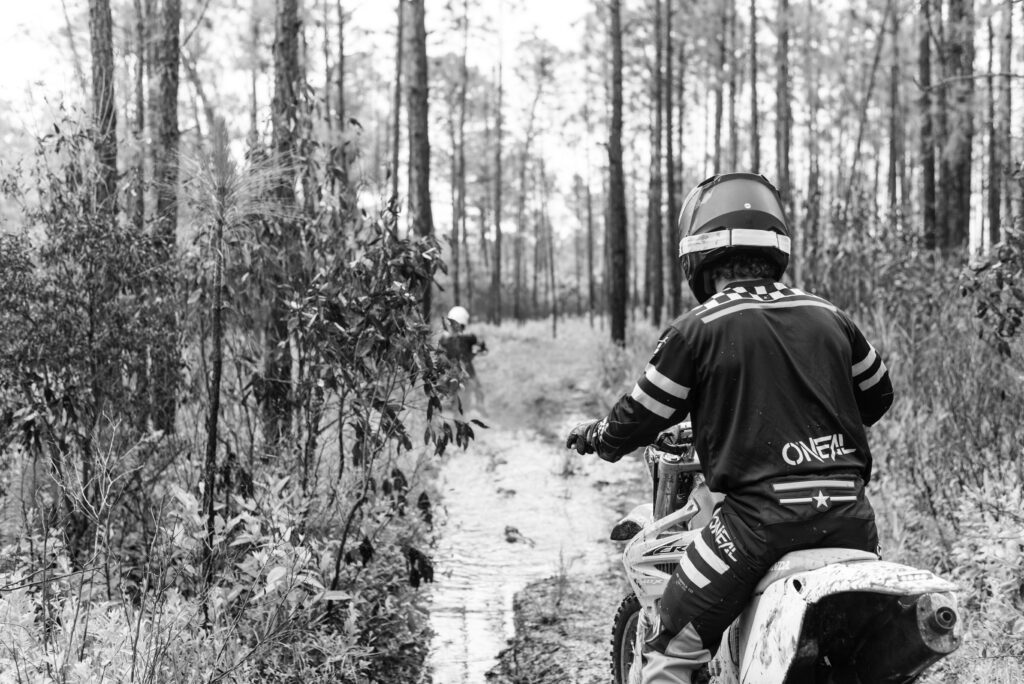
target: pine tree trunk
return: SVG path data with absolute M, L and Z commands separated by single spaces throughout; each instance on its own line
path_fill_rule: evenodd
M 491 282 L 492 322 L 500 326 L 502 318 L 501 279 L 502 249 L 502 230 L 501 226 L 502 208 L 502 170 L 503 104 L 503 83 L 502 78 L 503 68 L 499 57 L 497 77 L 497 100 L 494 155 L 495 153 L 494 185 L 495 207 L 494 205 L 495 221 L 494 256 L 492 263 Z M 502 54 L 499 48 L 498 55 Z
M 821 208 L 820 203 L 822 192 L 820 166 L 820 135 L 818 125 L 818 118 L 821 107 L 820 96 L 820 70 L 817 65 L 818 60 L 812 51 L 811 8 L 816 5 L 815 0 L 809 0 L 807 14 L 807 27 L 804 44 L 804 62 L 807 73 L 808 130 L 807 137 L 808 177 L 806 212 L 803 228 L 803 257 L 810 263 L 817 263 L 816 258 L 819 242 Z
M 934 249 L 937 245 L 936 196 L 936 162 L 933 135 L 933 110 L 931 82 L 931 41 L 929 29 L 930 21 L 930 0 L 925 0 L 922 4 L 922 15 L 919 20 L 918 59 L 918 78 L 921 93 L 918 103 L 918 112 L 920 123 L 919 155 L 921 159 L 922 209 L 923 222 L 922 229 L 923 243 L 926 249 Z
M 672 49 L 674 16 L 673 7 L 675 0 L 666 0 L 665 5 L 665 65 L 663 90 L 664 96 L 666 165 L 667 214 L 666 218 L 665 269 L 668 282 L 667 303 L 667 313 L 671 319 L 680 315 L 681 297 L 681 285 L 678 261 L 678 247 L 679 237 L 677 233 L 678 196 L 676 186 L 677 180 L 675 172 L 676 158 L 674 153 L 673 98 L 674 83 L 673 72 L 673 53 Z
M 620 0 L 610 0 L 611 83 L 611 117 L 608 148 L 609 162 L 608 224 L 606 230 L 610 264 L 609 303 L 611 318 L 610 333 L 612 342 L 620 346 L 625 346 L 626 321 L 628 253 L 625 196 L 622 151 L 622 71 L 623 67 L 622 48 L 621 13 Z
M 145 125 L 146 121 L 145 108 L 145 69 L 147 61 L 146 51 L 146 17 L 140 0 L 133 0 L 135 19 L 134 41 L 136 50 L 136 60 L 134 76 L 135 113 L 132 132 L 136 147 L 136 160 L 133 173 L 131 193 L 131 220 L 137 231 L 141 233 L 144 227 L 145 217 L 145 172 L 146 144 Z
M 949 7 L 950 49 L 949 53 L 952 81 L 951 87 L 954 100 L 951 107 L 953 134 L 949 139 L 948 151 L 950 162 L 951 200 L 951 214 L 948 226 L 948 247 L 955 249 L 965 248 L 968 242 L 972 171 L 972 146 L 974 134 L 974 80 L 973 76 L 974 60 L 974 23 L 973 0 L 950 0 Z
M 788 51 L 790 14 L 788 0 L 779 0 L 777 23 L 778 42 L 776 56 L 776 93 L 777 97 L 776 112 L 776 184 L 780 191 L 788 215 L 792 215 L 791 199 L 792 195 L 790 176 L 790 163 L 792 116 L 790 106 L 789 61 Z
M 409 27 L 409 63 L 411 68 L 409 74 L 407 99 L 409 135 L 409 213 L 414 233 L 424 237 L 432 235 L 434 231 L 430 198 L 430 156 L 428 106 L 428 67 L 426 51 L 425 9 L 423 0 L 407 0 Z M 427 285 L 422 295 L 422 310 L 424 318 L 429 320 L 431 314 L 432 298 L 431 286 Z
M 96 194 L 96 204 L 112 216 L 116 213 L 117 191 L 117 140 L 116 135 L 117 117 L 115 101 L 115 77 L 113 60 L 112 19 L 109 0 L 90 0 L 89 9 L 90 47 L 92 55 L 92 115 L 95 132 L 93 141 L 99 172 Z
M 264 440 L 271 451 L 278 448 L 291 431 L 292 412 L 291 357 L 288 347 L 287 311 L 282 290 L 287 285 L 292 269 L 291 244 L 287 238 L 295 229 L 294 222 L 283 220 L 280 234 L 268 234 L 265 239 L 279 265 L 278 273 L 269 279 L 270 314 L 265 334 L 265 353 L 263 387 Z M 294 132 L 297 127 L 299 97 L 302 90 L 302 78 L 299 62 L 299 42 L 300 22 L 298 12 L 298 0 L 278 0 L 273 51 L 274 73 L 274 91 L 271 103 L 272 131 L 272 148 L 282 176 L 275 189 L 275 199 L 283 208 L 292 209 L 296 202 L 294 186 Z
M 717 42 L 715 78 L 713 82 L 714 92 L 714 108 L 713 131 L 714 138 L 713 149 L 713 174 L 718 174 L 722 172 L 722 131 L 724 111 L 724 94 L 726 59 L 727 48 L 726 44 L 727 24 L 727 5 L 723 4 L 719 7 Z
M 405 0 L 398 0 L 397 11 L 397 29 L 395 75 L 395 85 L 392 115 L 392 135 L 391 158 L 391 200 L 396 203 L 399 196 L 399 153 L 401 134 L 402 86 L 405 58 L 404 54 Z
M 651 321 L 656 328 L 661 326 L 664 297 L 664 287 L 662 225 L 662 85 L 663 81 L 662 68 L 663 54 L 662 15 L 661 0 L 655 0 L 654 5 L 655 60 L 652 78 L 651 108 L 653 116 L 650 143 L 650 169 L 648 194 L 647 263 L 646 283 L 648 287 Z
M 344 192 L 347 190 L 349 185 L 349 161 L 346 135 L 348 128 L 345 91 L 345 76 L 346 72 L 345 51 L 345 19 L 342 0 L 338 0 L 336 5 L 338 26 L 337 32 L 338 40 L 336 75 L 336 86 L 337 96 L 336 117 L 339 134 L 338 169 L 338 178 Z
M 155 57 L 153 64 L 155 78 L 151 86 L 151 125 L 153 129 L 153 181 L 156 188 L 155 205 L 156 231 L 167 259 L 175 252 L 178 210 L 179 129 L 178 120 L 178 95 L 179 85 L 181 0 L 162 0 L 158 16 L 159 26 L 158 33 L 154 41 Z M 153 402 L 152 420 L 156 429 L 172 434 L 175 427 L 178 380 L 179 351 L 175 342 L 177 326 L 174 311 L 167 310 L 161 323 L 163 344 L 153 350 L 152 390 Z
M 759 174 L 761 165 L 760 152 L 760 147 L 758 85 L 759 75 L 757 52 L 757 23 L 756 0 L 750 0 L 750 9 L 749 13 L 750 29 L 749 45 L 750 55 L 751 101 L 751 171 Z
M 738 145 L 739 136 L 736 106 L 738 83 L 737 76 L 738 72 L 736 56 L 736 11 L 735 0 L 729 0 L 727 5 L 728 27 L 728 52 L 726 64 L 728 71 L 728 85 L 729 93 L 727 105 L 727 114 L 729 138 L 728 157 L 728 171 L 738 171 L 739 156 Z
M 153 161 L 154 169 L 153 178 L 156 189 L 155 213 L 158 233 L 169 251 L 174 246 L 177 220 L 178 145 L 180 135 L 178 126 L 177 105 L 179 82 L 180 50 L 179 37 L 181 14 L 180 0 L 163 0 L 158 17 L 159 29 L 153 44 L 156 52 L 154 63 L 155 78 L 151 86 L 151 123 L 153 127 Z
M 902 117 L 899 84 L 901 76 L 900 67 L 900 51 L 899 16 L 897 12 L 890 12 L 890 25 L 892 53 L 892 62 L 890 66 L 889 93 L 889 138 L 887 188 L 889 203 L 889 212 L 895 226 L 899 227 L 902 223 L 898 182 L 900 173 L 902 150 Z
M 1000 188 L 1002 176 L 1002 167 L 996 117 L 994 64 L 995 44 L 995 36 L 991 16 L 987 20 L 988 44 L 988 75 L 986 80 L 988 156 L 987 197 L 988 245 L 993 246 L 999 243 L 1001 238 L 1001 221 L 1000 217 L 1001 203 Z
M 999 89 L 998 122 L 998 134 L 1001 163 L 1000 180 L 1003 186 L 1003 206 L 1002 210 L 1005 222 L 1013 221 L 1013 199 L 1015 187 L 1013 180 L 1013 155 L 1011 131 L 1012 103 L 1012 90 L 1013 6 L 1013 0 L 1003 0 L 1001 13 L 1002 37 L 1000 44 L 1000 67 L 1002 72 Z

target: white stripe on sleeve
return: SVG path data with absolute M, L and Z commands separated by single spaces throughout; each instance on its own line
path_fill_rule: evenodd
M 633 390 L 630 396 L 639 403 L 653 413 L 667 419 L 671 417 L 676 410 L 671 407 L 666 405 L 650 396 L 641 389 L 639 385 L 635 385 Z
M 648 364 L 645 370 L 645 377 L 655 386 L 669 394 L 682 399 L 686 399 L 690 389 L 672 380 L 663 374 L 652 364 Z
M 865 391 L 869 389 L 878 383 L 887 371 L 884 363 L 881 363 L 876 373 L 869 378 L 858 384 L 860 390 Z
M 869 344 L 869 352 L 861 361 L 852 366 L 851 372 L 854 377 L 868 370 L 874 362 L 877 356 L 876 350 L 871 346 Z

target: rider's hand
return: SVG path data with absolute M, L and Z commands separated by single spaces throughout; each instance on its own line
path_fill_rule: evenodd
M 602 430 L 602 421 L 597 420 L 578 424 L 572 429 L 567 438 L 566 447 L 571 449 L 575 448 L 579 454 L 586 454 L 595 453 L 597 449 L 597 443 L 600 437 Z

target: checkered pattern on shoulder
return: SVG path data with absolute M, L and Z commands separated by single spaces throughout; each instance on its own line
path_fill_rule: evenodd
M 693 311 L 696 318 L 706 324 L 730 314 L 750 309 L 776 309 L 808 306 L 825 308 L 834 312 L 836 307 L 822 298 L 807 293 L 797 288 L 789 287 L 779 282 L 768 285 L 759 285 L 752 287 L 738 286 L 729 288 L 714 295 Z

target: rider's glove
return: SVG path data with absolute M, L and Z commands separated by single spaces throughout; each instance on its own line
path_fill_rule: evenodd
M 566 447 L 572 449 L 574 447 L 579 454 L 588 454 L 596 452 L 606 424 L 605 420 L 596 420 L 579 424 L 570 431 L 566 443 Z

